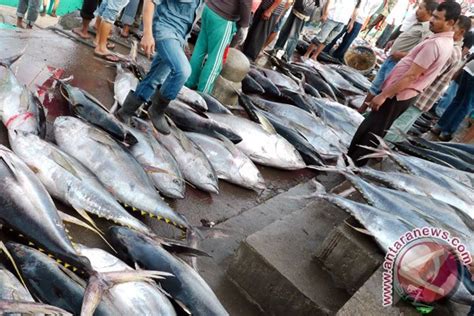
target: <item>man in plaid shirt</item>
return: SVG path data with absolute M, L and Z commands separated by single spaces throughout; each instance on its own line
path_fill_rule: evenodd
M 409 107 L 392 125 L 385 137 L 385 140 L 392 142 L 398 142 L 403 140 L 403 136 L 399 132 L 407 133 L 413 125 L 423 113 L 429 111 L 436 102 L 443 94 L 455 73 L 463 66 L 462 55 L 462 50 L 464 34 L 470 31 L 471 25 L 471 20 L 465 16 L 460 16 L 454 28 L 454 45 L 451 56 L 436 80 L 421 93 L 415 105 Z

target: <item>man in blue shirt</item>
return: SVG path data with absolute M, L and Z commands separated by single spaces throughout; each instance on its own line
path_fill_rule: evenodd
M 191 73 L 191 67 L 183 49 L 196 17 L 196 11 L 201 4 L 201 0 L 145 0 L 143 15 L 144 30 L 141 45 L 147 56 L 151 56 L 156 48 L 156 53 L 149 72 L 137 87 L 136 92 L 130 91 L 122 107 L 116 114 L 119 119 L 127 123 L 138 108 L 145 102 L 151 101 L 151 105 L 148 111 L 149 116 L 156 129 L 165 135 L 170 133 L 170 129 L 165 117 L 164 113 L 171 100 L 175 99 Z M 158 85 L 162 86 L 157 90 Z

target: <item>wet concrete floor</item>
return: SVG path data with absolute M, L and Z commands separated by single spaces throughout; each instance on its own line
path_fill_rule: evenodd
M 32 91 L 37 90 L 39 86 L 46 86 L 52 82 L 47 79 L 52 75 L 48 67 L 64 69 L 63 77 L 73 76 L 71 84 L 85 90 L 94 96 L 106 106 L 111 107 L 113 103 L 113 82 L 115 74 L 114 66 L 94 57 L 92 48 L 49 30 L 24 31 L 20 30 L 6 31 L 0 32 L 0 58 L 14 55 L 25 49 L 24 55 L 13 67 L 18 79 Z M 284 171 L 259 166 L 267 185 L 267 189 L 260 194 L 220 181 L 220 195 L 208 194 L 188 186 L 185 199 L 173 201 L 169 201 L 175 210 L 185 215 L 193 225 L 201 225 L 201 220 L 219 223 L 227 220 L 304 181 L 312 177 L 317 173 L 307 170 L 294 172 Z M 47 91 L 41 94 L 41 98 L 47 111 L 49 133 L 51 129 L 51 123 L 56 116 L 69 114 L 67 103 L 57 91 Z M 94 235 L 79 228 L 73 228 L 72 234 L 75 239 L 90 246 L 105 247 L 104 243 Z M 237 312 L 230 314 L 243 314 L 250 315 L 258 312 L 252 308 L 247 308 L 235 303 L 240 300 L 234 300 L 225 285 L 223 290 L 216 291 L 218 295 L 225 295 L 227 302 L 233 301 Z M 147 218 L 145 222 L 154 228 L 166 234 L 172 233 L 173 229 L 161 223 Z M 8 143 L 3 125 L 0 131 L 0 141 L 4 144 Z M 59 202 L 57 207 L 71 214 L 75 214 Z M 123 54 L 128 54 L 127 49 L 118 45 L 117 50 Z M 98 219 L 99 226 L 104 227 L 109 225 L 103 221 Z M 217 277 L 217 285 L 222 286 L 222 280 Z

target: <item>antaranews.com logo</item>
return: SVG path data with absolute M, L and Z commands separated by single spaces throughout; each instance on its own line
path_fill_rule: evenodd
M 425 227 L 415 229 L 404 234 L 388 248 L 383 266 L 383 306 L 389 306 L 393 304 L 395 291 L 402 298 L 416 303 L 431 304 L 443 298 L 453 295 L 463 278 L 463 265 L 467 266 L 472 263 L 472 257 L 465 245 L 456 237 L 452 237 L 449 232 L 439 228 Z

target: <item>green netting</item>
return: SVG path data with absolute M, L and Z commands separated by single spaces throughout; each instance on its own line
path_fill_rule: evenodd
M 81 8 L 83 0 L 61 0 L 58 8 L 57 13 L 59 15 L 63 15 L 69 13 L 78 9 Z M 4 5 L 16 7 L 18 3 L 18 0 L 0 0 L 0 5 Z M 50 11 L 54 0 L 49 0 L 50 4 L 48 12 Z

